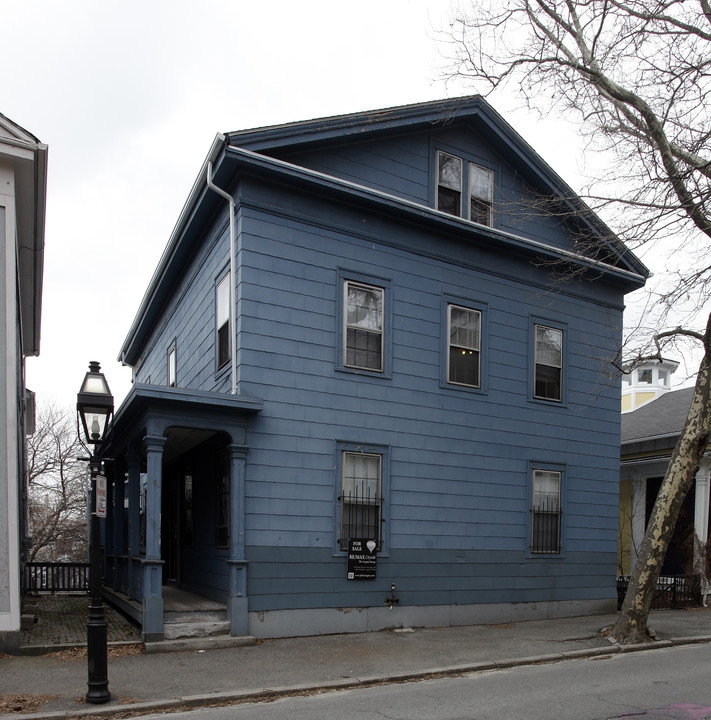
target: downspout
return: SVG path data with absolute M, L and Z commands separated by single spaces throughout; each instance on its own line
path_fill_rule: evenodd
M 212 161 L 209 159 L 207 167 L 207 186 L 229 202 L 230 250 L 230 274 L 229 293 L 230 311 L 229 320 L 231 352 L 231 394 L 237 394 L 237 349 L 236 326 L 235 287 L 236 283 L 235 264 L 236 241 L 235 236 L 235 205 L 234 198 L 228 193 L 214 184 L 212 180 Z

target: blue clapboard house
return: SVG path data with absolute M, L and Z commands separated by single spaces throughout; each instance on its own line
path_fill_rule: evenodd
M 373 630 L 401 626 L 444 626 L 539 618 L 615 610 L 621 392 L 610 362 L 620 346 L 624 295 L 644 285 L 647 270 L 484 99 L 474 96 L 217 135 L 121 349 L 120 360 L 133 368 L 134 385 L 116 414 L 106 448 L 111 500 L 105 527 L 105 588 L 141 621 L 146 641 L 180 636 L 189 620 L 169 612 L 176 598 L 195 599 L 224 614 L 208 631 L 262 637 Z

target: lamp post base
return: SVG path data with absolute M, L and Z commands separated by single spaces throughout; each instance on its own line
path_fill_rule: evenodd
M 111 698 L 108 688 L 107 657 L 107 625 L 103 603 L 92 601 L 89 610 L 89 617 L 87 624 L 88 689 L 86 696 L 87 702 L 96 704 L 105 703 Z

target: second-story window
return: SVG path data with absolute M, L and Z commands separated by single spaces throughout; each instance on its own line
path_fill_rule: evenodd
M 344 366 L 351 368 L 382 372 L 383 368 L 384 289 L 351 281 L 344 281 Z
M 218 369 L 223 367 L 229 362 L 231 357 L 230 336 L 230 273 L 228 272 L 218 283 L 216 291 L 216 345 L 217 365 Z
M 535 328 L 535 357 L 534 398 L 561 402 L 562 398 L 563 343 L 563 332 L 559 329 L 537 324 Z
M 167 366 L 168 384 L 171 388 L 176 386 L 176 347 L 174 342 L 168 350 Z
M 447 382 L 455 384 L 478 388 L 480 384 L 480 367 L 481 315 L 479 311 L 451 304 L 448 307 L 448 361 Z

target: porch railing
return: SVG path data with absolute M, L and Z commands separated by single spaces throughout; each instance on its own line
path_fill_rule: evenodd
M 658 579 L 651 607 L 653 609 L 679 609 L 697 606 L 701 605 L 701 583 L 699 574 L 693 575 L 663 576 Z M 619 576 L 617 582 L 618 610 L 621 609 L 629 584 L 629 576 Z
M 29 562 L 25 564 L 24 577 L 24 590 L 30 592 L 89 592 L 89 563 L 61 563 L 39 562 Z

